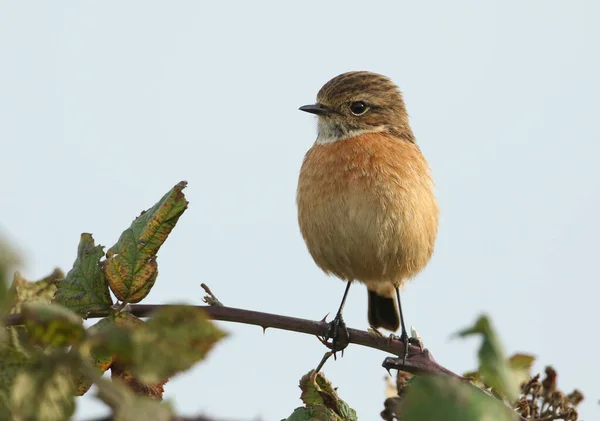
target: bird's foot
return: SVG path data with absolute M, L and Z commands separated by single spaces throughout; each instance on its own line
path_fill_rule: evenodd
M 320 341 L 332 351 L 335 359 L 337 352 L 342 352 L 343 357 L 343 350 L 349 345 L 349 334 L 345 323 L 341 314 L 337 314 L 333 320 L 327 324 L 327 330 L 325 335 L 323 338 L 319 337 Z
M 424 352 L 424 347 L 422 342 L 419 338 L 415 337 L 409 337 L 405 330 L 399 337 L 397 335 L 391 334 L 388 339 L 389 341 L 396 340 L 403 342 L 404 346 L 403 364 L 405 363 L 409 353 L 409 345 L 418 346 L 422 354 L 423 350 Z

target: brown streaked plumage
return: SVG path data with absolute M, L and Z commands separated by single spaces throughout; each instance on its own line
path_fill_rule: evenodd
M 395 296 L 395 290 L 423 269 L 430 259 L 433 252 L 438 222 L 438 209 L 428 165 L 415 142 L 402 96 L 395 84 L 384 76 L 368 72 L 349 72 L 335 77 L 323 86 L 317 96 L 317 104 L 300 108 L 319 116 L 317 140 L 307 153 L 301 168 L 297 193 L 298 217 L 301 232 L 311 255 L 318 266 L 324 271 L 346 281 L 364 282 L 369 290 L 369 322 L 375 327 L 383 327 L 395 331 L 399 325 Z M 404 338 L 406 334 L 403 320 L 402 325 Z

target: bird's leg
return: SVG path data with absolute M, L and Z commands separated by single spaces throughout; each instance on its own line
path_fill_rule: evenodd
M 403 342 L 405 346 L 405 350 L 403 358 L 403 364 L 408 356 L 409 348 L 409 344 L 419 346 L 422 350 L 423 347 L 419 339 L 410 337 L 407 332 L 403 315 L 400 296 L 399 288 L 396 286 L 396 295 L 397 299 L 400 318 L 401 326 L 402 331 L 399 340 Z
M 333 352 L 334 358 L 336 352 L 345 350 L 349 342 L 349 335 L 342 314 L 346 299 L 351 285 L 351 281 L 349 281 L 345 290 L 341 304 L 335 317 L 332 321 L 328 323 L 325 339 L 331 339 L 331 342 L 324 342 Z

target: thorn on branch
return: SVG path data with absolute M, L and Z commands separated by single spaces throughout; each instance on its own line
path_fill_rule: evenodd
M 220 305 L 194 306 L 205 312 L 214 320 L 233 322 L 285 330 L 316 336 L 325 336 L 328 328 L 327 324 L 323 322 L 236 308 L 227 307 Z M 417 346 L 409 345 L 412 347 L 405 365 L 400 369 L 413 373 L 443 374 L 462 379 L 463 378 L 437 363 L 425 349 L 422 354 Z M 379 337 L 369 332 L 348 328 L 349 338 L 349 343 L 372 348 L 394 355 L 404 355 L 405 344 L 400 341 L 390 341 L 384 337 Z M 159 309 L 171 307 L 169 305 L 130 304 L 130 314 L 139 317 L 149 317 Z M 22 325 L 24 321 L 22 314 L 10 314 L 4 318 L 4 326 Z M 101 318 L 109 315 L 109 311 L 100 311 L 89 314 L 89 318 Z M 392 364 L 399 358 L 387 358 L 383 365 L 387 368 L 389 359 L 391 363 L 388 368 L 398 369 Z

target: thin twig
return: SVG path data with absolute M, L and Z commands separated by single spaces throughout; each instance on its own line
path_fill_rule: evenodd
M 208 305 L 215 306 L 223 306 L 223 305 L 219 299 L 218 299 L 207 285 L 201 282 L 201 286 L 205 291 L 208 295 L 202 298 L 203 302 L 207 303 Z
M 329 351 L 325 353 L 322 359 L 319 364 L 315 370 L 315 373 L 319 373 L 322 368 L 327 360 L 333 355 L 334 355 L 334 353 L 333 351 Z

